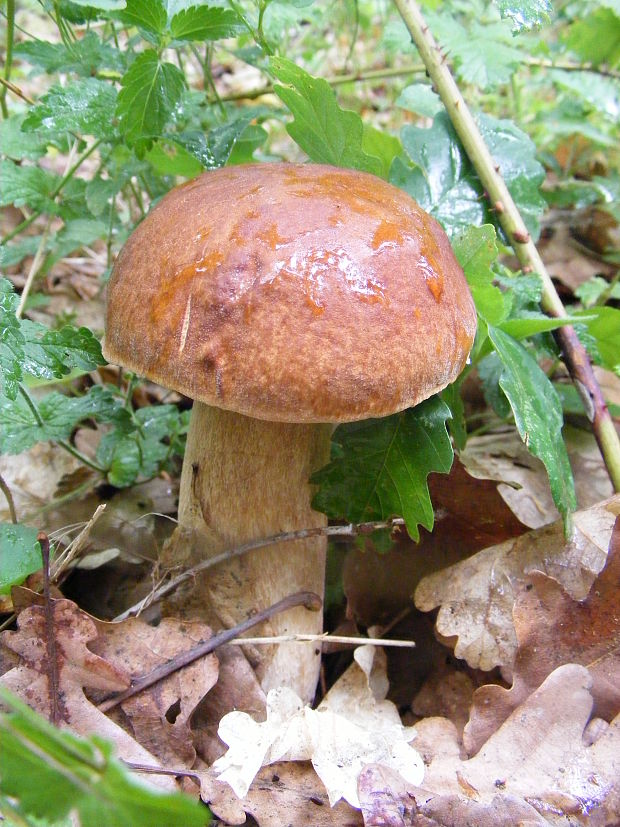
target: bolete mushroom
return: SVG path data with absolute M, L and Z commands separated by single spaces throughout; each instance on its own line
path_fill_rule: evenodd
M 328 461 L 331 428 L 338 423 L 388 415 L 419 403 L 452 382 L 462 370 L 473 342 L 477 317 L 465 279 L 442 228 L 404 192 L 367 173 L 325 166 L 272 163 L 231 167 L 208 172 L 168 193 L 134 231 L 118 257 L 109 285 L 105 358 L 194 399 L 180 489 L 179 524 L 167 553 L 167 562 L 191 564 L 247 541 L 297 529 L 325 525 L 326 517 L 312 510 L 310 475 Z M 273 545 L 208 571 L 187 596 L 186 612 L 228 626 L 293 592 L 307 589 L 323 595 L 326 539 L 317 538 Z M 314 695 L 320 662 L 315 644 L 287 644 L 260 649 L 250 654 L 264 690 L 286 684 L 307 701 Z M 321 632 L 321 617 L 299 607 L 276 617 L 262 633 Z

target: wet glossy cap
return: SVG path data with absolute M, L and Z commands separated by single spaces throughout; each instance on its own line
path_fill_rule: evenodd
M 261 164 L 226 168 L 207 173 L 169 192 L 134 231 L 119 256 L 109 285 L 105 358 L 202 402 L 262 419 L 298 422 L 337 422 L 383 416 L 417 404 L 454 380 L 463 368 L 473 342 L 477 315 L 464 276 L 441 226 L 402 191 L 367 173 L 318 165 Z

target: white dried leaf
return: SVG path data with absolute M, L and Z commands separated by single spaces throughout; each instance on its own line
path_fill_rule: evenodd
M 409 744 L 415 735 L 414 730 L 403 727 L 396 706 L 383 698 L 387 687 L 384 657 L 375 654 L 374 647 L 363 647 L 357 656 L 364 668 L 354 663 L 334 686 L 316 710 L 305 707 L 292 690 L 281 688 L 269 692 L 267 702 L 267 721 L 258 723 L 245 713 L 233 712 L 221 719 L 218 735 L 230 748 L 213 766 L 220 780 L 228 783 L 240 798 L 244 797 L 260 767 L 281 760 L 297 761 L 310 760 L 326 789 L 332 807 L 342 798 L 355 807 L 360 807 L 357 789 L 358 778 L 364 767 L 370 764 L 381 764 L 397 771 L 412 784 L 420 784 L 424 774 L 422 758 Z M 373 689 L 380 691 L 377 698 Z

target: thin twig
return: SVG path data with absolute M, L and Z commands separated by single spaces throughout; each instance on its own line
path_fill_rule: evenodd
M 281 533 L 265 538 L 249 542 L 206 559 L 160 586 L 140 602 L 132 606 L 116 617 L 114 621 L 122 621 L 143 611 L 175 590 L 184 582 L 194 578 L 200 573 L 223 562 L 230 560 L 266 546 L 280 543 L 306 539 L 318 536 L 345 537 L 352 537 L 370 534 L 376 530 L 389 529 L 405 525 L 405 521 L 401 518 L 395 518 L 388 521 L 380 521 L 338 526 L 317 527 Z
M 16 524 L 18 521 L 14 500 L 10 488 L 0 473 L 0 488 L 7 502 L 12 523 Z
M 0 84 L 2 87 L 7 89 L 30 105 L 34 105 L 36 102 L 20 89 L 17 85 L 3 77 L 0 76 Z
M 497 213 L 502 227 L 509 239 L 524 270 L 538 273 L 543 285 L 541 308 L 551 317 L 565 317 L 566 311 L 537 249 L 526 228 L 521 215 L 462 95 L 452 75 L 439 46 L 434 40 L 415 0 L 393 0 L 407 27 L 447 111 L 453 125 Z M 620 492 L 620 441 L 586 352 L 572 326 L 562 326 L 555 334 L 563 353 L 564 360 L 582 400 L 614 488 Z
M 36 536 L 40 546 L 43 568 L 43 585 L 45 632 L 45 638 L 48 684 L 48 694 L 50 710 L 50 722 L 56 726 L 61 719 L 60 702 L 60 688 L 58 662 L 56 646 L 56 636 L 50 591 L 50 546 L 49 539 L 45 533 L 41 531 Z
M 232 645 L 270 645 L 284 643 L 306 643 L 310 642 L 327 643 L 334 643 L 357 646 L 366 645 L 383 646 L 399 648 L 415 648 L 415 642 L 410 640 L 382 638 L 370 638 L 359 636 L 345 636 L 326 634 L 299 634 L 259 637 L 239 637 L 228 642 Z
M 318 611 L 322 606 L 322 602 L 318 595 L 311 592 L 298 592 L 283 599 L 269 607 L 251 616 L 241 623 L 220 633 L 187 651 L 179 654 L 141 678 L 136 679 L 128 689 L 102 702 L 98 707 L 103 712 L 107 712 L 129 698 L 139 693 L 173 673 L 236 638 L 251 628 L 279 613 L 301 605 L 312 611 Z
M 420 63 L 399 67 L 394 67 L 369 70 L 362 70 L 355 72 L 334 75 L 323 78 L 332 86 L 344 85 L 348 83 L 367 82 L 414 74 L 420 74 L 426 71 L 425 66 Z M 223 102 L 232 102 L 242 100 L 253 100 L 262 96 L 272 94 L 275 87 L 270 83 L 262 87 L 221 96 L 219 100 Z

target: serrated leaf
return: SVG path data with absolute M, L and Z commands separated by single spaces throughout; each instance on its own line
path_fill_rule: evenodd
M 170 442 L 186 431 L 187 425 L 175 405 L 160 405 L 141 408 L 135 412 L 135 426 L 129 433 L 127 428 L 113 430 L 103 436 L 97 450 L 97 462 L 107 469 L 108 482 L 119 488 L 130 486 L 139 478 L 151 478 L 157 474 L 161 465 L 171 453 L 170 445 L 161 441 L 165 439 Z
M 116 111 L 120 121 L 120 125 L 126 139 L 132 145 L 141 140 L 160 136 L 170 116 L 180 99 L 186 81 L 181 71 L 171 63 L 161 62 L 156 51 L 149 49 L 139 54 L 123 78 Z
M 96 736 L 80 738 L 68 731 L 63 731 L 53 726 L 4 689 L 1 693 L 2 706 L 10 708 L 10 714 L 0 714 L 0 730 L 3 746 L 0 752 L 0 793 L 13 799 L 23 815 L 45 819 L 45 823 L 56 823 L 71 811 L 78 813 L 81 827 L 128 827 L 175 827 L 205 827 L 210 819 L 208 810 L 187 796 L 177 793 L 165 793 L 135 779 L 120 761 L 113 757 L 113 746 Z
M 42 567 L 42 559 L 40 546 L 37 539 L 38 529 L 21 524 L 0 523 L 0 594 L 9 594 L 12 586 L 21 584 L 28 576 Z
M 480 182 L 467 157 L 445 112 L 441 112 L 435 118 L 431 127 L 426 129 L 407 125 L 401 130 L 401 138 L 404 149 L 415 166 L 410 169 L 398 157 L 392 166 L 389 180 L 408 192 L 425 209 L 436 217 L 451 234 L 472 224 L 493 223 L 497 227 L 495 216 L 490 212 Z M 481 133 L 532 235 L 537 238 L 539 230 L 539 219 L 545 208 L 545 203 L 538 189 L 544 178 L 544 170 L 537 160 L 535 146 L 528 137 L 511 122 L 480 115 L 477 119 Z
M 563 418 L 561 402 L 554 387 L 546 375 L 525 348 L 502 330 L 489 326 L 489 336 L 502 365 L 499 383 L 510 403 L 517 428 L 529 451 L 543 462 L 547 471 L 554 503 L 564 519 L 565 526 L 568 527 L 570 513 L 576 509 L 576 497 L 572 473 L 565 444 L 562 437 Z
M 57 213 L 58 209 L 51 196 L 61 179 L 57 175 L 39 167 L 18 165 L 9 160 L 1 160 L 0 165 L 0 206 L 14 205 L 18 207 L 27 206 L 35 210 Z
M 24 112 L 11 115 L 0 122 L 0 147 L 3 154 L 8 158 L 15 160 L 36 160 L 45 155 L 49 139 L 40 134 L 23 132 L 21 128 L 26 115 Z
M 552 8 L 551 3 L 547 0 L 494 0 L 494 4 L 500 12 L 502 18 L 507 18 L 512 22 L 513 28 L 513 32 L 529 31 L 540 27 L 549 21 Z
M 234 36 L 246 30 L 244 25 L 235 11 L 231 9 L 198 5 L 194 5 L 182 10 L 173 16 L 170 22 L 170 33 L 175 40 L 199 41 L 213 41 Z
M 23 123 L 24 131 L 37 130 L 60 132 L 68 131 L 89 135 L 99 138 L 108 139 L 115 134 L 114 119 L 117 95 L 116 91 L 111 84 L 94 78 L 87 78 L 77 80 L 65 86 L 56 85 L 51 88 L 29 112 Z
M 15 399 L 18 391 L 18 384 L 22 377 L 22 364 L 25 352 L 25 339 L 21 329 L 19 320 L 15 314 L 20 300 L 15 294 L 11 283 L 6 279 L 0 277 L 0 392 L 11 399 Z
M 48 73 L 72 73 L 82 76 L 89 77 L 103 68 L 121 73 L 125 66 L 125 60 L 122 52 L 106 43 L 94 31 L 84 33 L 83 37 L 73 41 L 69 44 L 48 42 L 40 40 L 26 41 L 15 45 L 15 54 Z
M 221 126 L 212 128 L 208 133 L 200 132 L 167 133 L 165 139 L 177 144 L 198 160 L 204 169 L 216 169 L 226 164 L 237 142 L 244 132 L 251 121 L 251 116 L 243 115 Z
M 161 0 L 127 0 L 125 9 L 123 9 L 119 15 L 120 19 L 127 25 L 135 26 L 153 35 L 158 39 L 163 35 L 166 30 L 167 20 L 167 10 L 164 4 Z
M 398 514 L 405 519 L 408 531 L 415 540 L 419 539 L 419 525 L 432 530 L 434 515 L 427 484 L 427 475 L 432 472 L 449 472 L 454 454 L 445 426 L 451 413 L 440 397 L 434 397 L 413 408 L 389 417 L 342 425 L 337 428 L 333 437 L 334 448 L 331 462 L 312 477 L 312 482 L 321 486 L 313 501 L 313 507 L 334 518 L 343 518 L 355 522 L 389 518 Z
M 112 391 L 101 386 L 93 386 L 87 393 L 80 397 L 68 397 L 56 392 L 49 393 L 38 402 L 37 406 L 41 421 L 39 422 L 33 411 L 21 395 L 12 400 L 6 397 L 0 397 L 0 453 L 19 454 L 38 442 L 62 440 L 68 438 L 76 425 L 83 419 L 93 418 L 99 421 L 111 421 L 122 416 L 126 410 Z
M 294 116 L 293 122 L 287 125 L 287 131 L 293 139 L 313 161 L 337 166 L 363 170 L 379 175 L 381 171 L 381 163 L 379 159 L 365 153 L 363 149 L 363 122 L 357 113 L 340 108 L 333 90 L 327 81 L 312 76 L 288 59 L 275 57 L 270 59 L 270 71 L 281 83 L 275 83 L 274 90 Z
M 41 324 L 25 319 L 21 321 L 21 330 L 24 336 L 24 349 L 23 372 L 39 378 L 61 378 L 76 368 L 86 371 L 95 370 L 97 366 L 105 364 L 99 341 L 87 327 L 78 328 L 68 325 L 59 330 L 50 330 Z
M 430 26 L 443 49 L 454 63 L 457 75 L 464 83 L 476 85 L 484 90 L 494 89 L 497 85 L 509 82 L 522 60 L 522 54 L 514 45 L 514 40 L 509 24 L 503 21 L 479 23 L 474 20 L 466 28 L 454 16 L 432 14 L 427 18 Z

